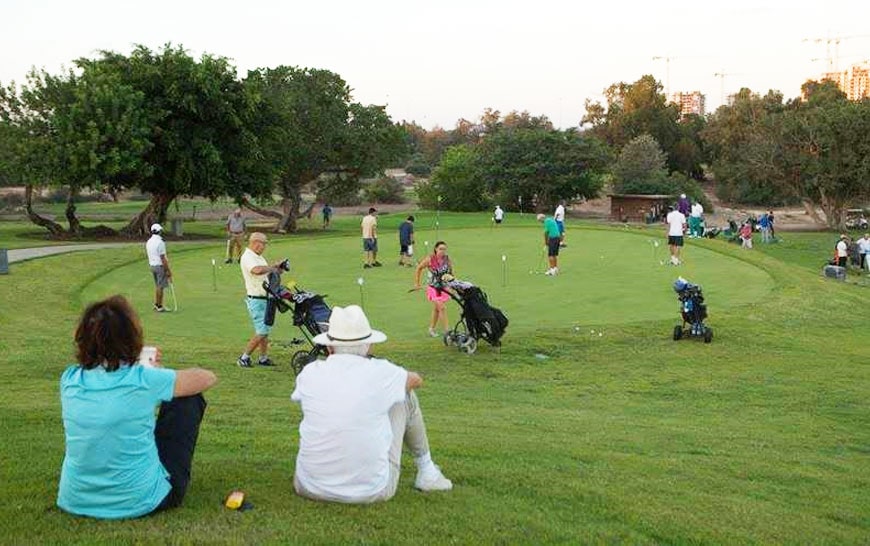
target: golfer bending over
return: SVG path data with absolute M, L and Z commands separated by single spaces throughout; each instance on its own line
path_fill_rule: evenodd
M 253 232 L 249 238 L 249 244 L 239 261 L 246 289 L 246 304 L 255 332 L 246 345 L 244 353 L 238 358 L 237 363 L 239 367 L 248 368 L 252 367 L 251 354 L 259 347 L 258 365 L 265 366 L 273 366 L 272 361 L 268 358 L 269 343 L 268 336 L 272 328 L 265 323 L 267 304 L 267 294 L 263 284 L 267 279 L 269 273 L 284 271 L 279 267 L 280 262 L 270 266 L 262 254 L 268 242 L 266 235 L 260 232 Z
M 558 256 L 560 247 L 562 243 L 562 234 L 555 219 L 551 217 L 547 217 L 543 214 L 537 214 L 537 221 L 544 223 L 544 245 L 547 249 L 548 261 L 548 269 L 544 275 L 553 276 L 557 275 L 559 271 L 558 266 Z
M 449 490 L 453 486 L 432 460 L 423 418 L 415 391 L 424 383 L 420 376 L 388 361 L 370 356 L 370 346 L 387 340 L 385 333 L 371 329 L 367 317 L 359 306 L 352 305 L 345 308 L 334 307 L 330 316 L 328 331 L 314 337 L 313 342 L 326 347 L 330 355 L 324 360 L 317 360 L 305 367 L 296 379 L 292 400 L 301 404 L 303 417 L 299 429 L 300 439 L 293 486 L 298 494 L 309 499 L 349 503 L 368 503 L 388 500 L 395 495 L 400 475 L 403 442 L 413 456 L 417 467 L 415 487 L 423 491 Z
M 437 241 L 434 247 L 433 253 L 419 262 L 415 270 L 414 289 L 418 291 L 421 287 L 422 271 L 428 269 L 428 277 L 426 295 L 428 300 L 434 304 L 428 330 L 430 337 L 438 337 L 442 336 L 434 329 L 440 324 L 444 333 L 449 329 L 446 306 L 446 302 L 451 299 L 445 284 L 454 279 L 452 263 L 447 253 L 447 244 L 443 241 Z
M 160 367 L 160 350 L 148 366 L 136 362 L 143 347 L 143 333 L 138 317 L 123 296 L 114 296 L 91 305 L 84 311 L 75 333 L 78 363 L 68 367 L 61 376 L 60 393 L 65 439 L 65 453 L 60 476 L 57 505 L 71 514 L 109 519 L 133 518 L 181 505 L 190 480 L 193 454 L 206 404 L 201 393 L 215 384 L 217 378 L 211 371 L 195 368 L 176 371 Z M 160 408 L 155 419 L 155 408 L 158 404 Z

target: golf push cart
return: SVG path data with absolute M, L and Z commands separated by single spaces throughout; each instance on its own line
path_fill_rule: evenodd
M 673 340 L 677 341 L 685 337 L 702 338 L 705 343 L 711 343 L 714 331 L 703 323 L 707 316 L 707 309 L 701 287 L 691 283 L 680 277 L 674 282 L 673 287 L 680 302 L 680 312 L 683 323 L 675 326 L 673 332 Z

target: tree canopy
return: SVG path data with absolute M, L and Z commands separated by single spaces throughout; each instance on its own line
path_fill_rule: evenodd
M 440 207 L 450 210 L 480 210 L 498 202 L 505 208 L 516 210 L 521 206 L 525 209 L 548 210 L 560 201 L 595 197 L 603 185 L 602 176 L 610 159 L 609 150 L 603 143 L 593 137 L 570 131 L 560 131 L 541 128 L 502 129 L 487 134 L 476 143 L 451 147 L 445 154 L 428 184 L 421 184 L 418 190 L 422 204 L 429 207 L 435 204 L 434 198 L 441 196 Z
M 785 199 L 801 200 L 808 212 L 821 222 L 817 209 L 825 213 L 825 221 L 831 228 L 842 228 L 845 219 L 843 215 L 846 208 L 863 203 L 870 197 L 870 146 L 866 137 L 870 128 L 870 101 L 850 102 L 833 82 L 811 82 L 803 86 L 806 99 L 783 103 L 781 93 L 771 92 L 762 97 L 746 89 L 741 90 L 732 105 L 721 107 L 712 117 L 702 135 L 713 156 L 712 166 L 723 195 L 738 201 L 770 205 Z
M 394 162 L 403 154 L 405 144 L 403 131 L 391 122 L 383 107 L 352 102 L 351 89 L 338 74 L 325 70 L 281 66 L 276 68 L 250 71 L 244 85 L 261 101 L 258 122 L 262 153 L 282 200 L 282 211 L 277 230 L 295 231 L 303 186 L 319 181 L 321 175 L 341 175 L 329 177 L 328 182 L 349 185 L 358 190 L 360 177 L 375 174 Z M 248 206 L 265 214 L 276 215 L 247 202 Z

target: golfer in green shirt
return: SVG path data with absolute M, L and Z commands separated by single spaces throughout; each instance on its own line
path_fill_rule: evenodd
M 548 254 L 548 263 L 549 267 L 545 274 L 549 276 L 554 276 L 558 274 L 558 267 L 557 263 L 561 240 L 561 234 L 557 223 L 553 217 L 548 217 L 543 214 L 537 214 L 537 220 L 544 223 L 544 241 Z

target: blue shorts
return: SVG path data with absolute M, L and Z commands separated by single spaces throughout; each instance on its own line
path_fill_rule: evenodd
M 271 326 L 266 325 L 264 321 L 267 307 L 267 301 L 264 297 L 263 299 L 247 297 L 246 302 L 247 308 L 256 334 L 260 336 L 268 336 L 271 330 Z
M 378 252 L 377 240 L 376 238 L 363 238 L 363 250 L 367 252 Z
M 556 223 L 560 234 L 563 234 L 565 230 L 564 227 L 564 222 L 562 221 L 556 220 Z

